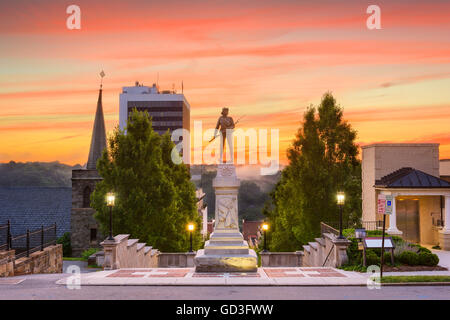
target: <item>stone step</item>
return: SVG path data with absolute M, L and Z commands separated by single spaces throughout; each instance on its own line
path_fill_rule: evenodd
M 225 245 L 232 246 L 241 245 L 243 244 L 243 240 L 242 239 L 240 240 L 209 240 L 209 244 L 212 245 Z
M 242 240 L 243 238 L 242 234 L 238 233 L 231 233 L 225 234 L 221 233 L 217 234 L 216 233 L 212 233 L 210 236 L 210 239 L 221 239 L 225 240 L 234 239 L 238 239 Z
M 213 235 L 218 235 L 216 236 L 225 235 L 223 236 L 229 235 L 233 235 L 233 234 L 237 235 L 241 235 L 241 232 L 239 230 L 233 229 L 231 229 L 227 231 L 221 230 L 215 230 L 210 234 Z
M 311 249 L 309 245 L 303 245 L 304 251 L 308 252 L 309 254 Z
M 139 239 L 129 239 L 127 243 L 127 247 L 130 247 L 138 243 L 139 241 Z
M 152 246 L 145 246 L 144 250 L 144 254 L 148 254 L 150 252 L 151 254 Z
M 326 246 L 325 241 L 323 238 L 315 238 L 316 242 L 323 246 Z
M 139 251 L 145 247 L 146 245 L 146 243 L 138 243 L 137 246 L 137 251 Z
M 128 234 L 120 234 L 114 237 L 114 238 L 116 242 L 119 242 L 124 241 L 128 239 L 130 235 Z
M 318 250 L 318 246 L 319 246 L 317 242 L 308 242 L 309 246 L 315 250 Z
M 205 255 L 244 255 L 248 254 L 249 250 L 249 248 L 231 248 L 227 249 L 219 248 L 209 248 L 205 247 Z
M 209 242 L 211 241 L 206 241 L 205 244 L 205 254 L 207 255 L 226 254 L 248 254 L 249 247 L 247 242 L 243 241 L 238 242 L 237 244 L 233 244 L 231 245 L 225 242 L 213 243 Z
M 248 242 L 241 239 L 239 240 L 211 240 L 211 239 L 205 242 L 205 246 L 211 245 L 218 246 L 248 246 Z

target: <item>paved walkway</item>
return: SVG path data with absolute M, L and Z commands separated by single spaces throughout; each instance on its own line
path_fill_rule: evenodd
M 450 251 L 434 250 L 430 250 L 434 253 L 438 255 L 439 259 L 439 266 L 444 267 L 448 269 L 447 271 L 419 271 L 397 272 L 385 272 L 384 275 L 389 276 L 408 276 L 415 275 L 432 276 L 436 276 L 441 275 L 450 276 Z
M 449 271 L 450 269 L 450 251 L 436 250 L 430 250 L 434 253 L 438 255 L 439 259 L 439 265 L 448 269 Z
M 259 268 L 256 273 L 198 273 L 192 268 L 181 268 L 123 269 L 81 274 L 77 276 L 80 281 L 81 286 L 100 285 L 170 285 L 223 286 L 237 285 L 240 286 L 275 286 L 279 285 L 298 286 L 330 286 L 337 285 L 341 286 L 348 285 L 367 285 L 367 275 L 355 272 L 349 272 L 331 268 L 308 268 L 304 267 L 298 268 L 293 267 L 291 268 Z M 71 278 L 62 279 L 57 282 L 59 284 L 74 283 L 76 275 Z

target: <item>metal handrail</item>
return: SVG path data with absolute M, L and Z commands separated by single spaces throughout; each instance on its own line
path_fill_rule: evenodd
M 21 249 L 24 250 L 15 254 L 15 260 L 23 257 L 29 257 L 30 253 L 38 251 L 42 251 L 50 245 L 56 244 L 57 240 L 56 233 L 57 227 L 56 223 L 48 227 L 41 226 L 41 228 L 30 232 L 29 230 L 24 234 L 13 237 L 8 231 L 8 240 L 7 246 L 8 250 L 13 249 L 17 250 Z M 22 242 L 24 238 L 26 241 L 25 247 L 13 248 L 12 241 L 22 240 Z M 33 246 L 31 246 L 30 241 L 31 236 L 35 236 L 40 235 L 39 245 L 35 245 L 37 241 L 33 241 Z M 45 238 L 45 233 L 49 231 L 53 231 L 50 235 L 50 240 Z

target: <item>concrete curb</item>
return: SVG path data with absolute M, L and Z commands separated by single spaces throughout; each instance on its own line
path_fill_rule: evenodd
M 450 286 L 450 282 L 405 282 L 403 283 L 400 282 L 396 283 L 383 283 L 380 285 L 385 286 Z
M 86 286 L 95 286 L 99 287 L 106 286 L 124 286 L 146 286 L 165 287 L 163 286 L 172 287 L 366 287 L 366 284 L 326 284 L 322 285 L 316 284 L 253 284 L 156 284 L 116 284 L 110 283 L 112 284 L 81 284 L 81 287 Z M 386 283 L 380 285 L 386 287 L 393 286 L 450 286 L 450 282 L 411 282 L 407 283 Z M 59 283 L 55 283 L 59 285 L 63 286 L 66 284 Z

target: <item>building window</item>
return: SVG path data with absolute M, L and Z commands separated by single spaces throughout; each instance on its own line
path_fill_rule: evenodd
M 95 242 L 97 239 L 97 229 L 90 229 L 90 240 L 91 242 Z
M 89 186 L 86 186 L 83 192 L 83 208 L 89 208 L 90 206 L 90 200 L 91 190 Z

